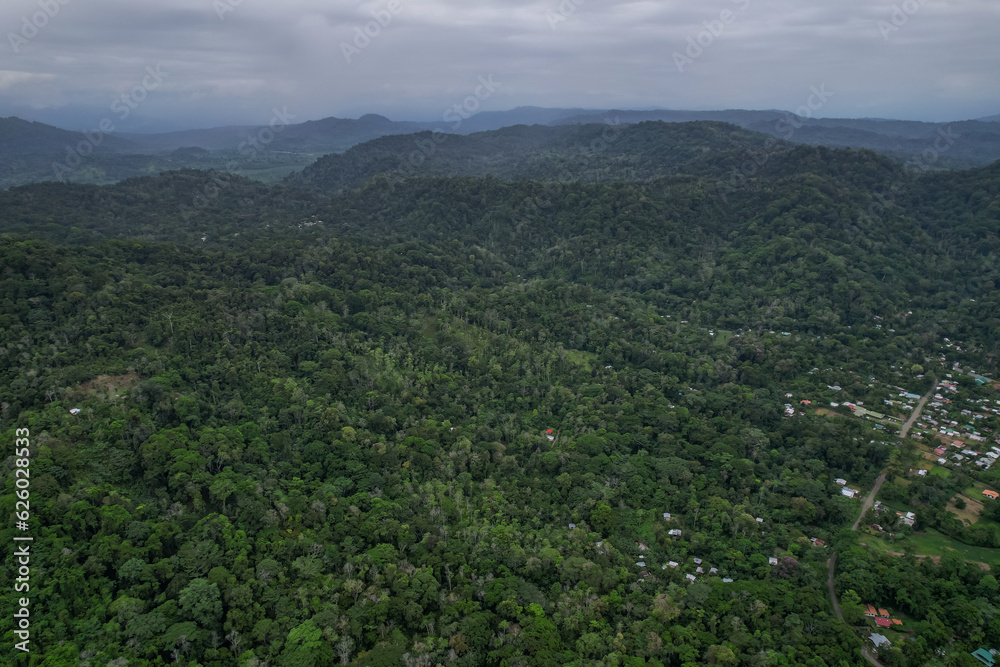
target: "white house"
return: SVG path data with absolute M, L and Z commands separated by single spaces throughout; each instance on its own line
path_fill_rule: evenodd
M 841 489 L 842 495 L 848 498 L 854 498 L 858 491 L 850 488 L 845 487 Z
M 836 484 L 837 484 L 841 486 L 846 486 L 847 482 L 846 480 L 841 478 L 838 478 L 834 480 Z

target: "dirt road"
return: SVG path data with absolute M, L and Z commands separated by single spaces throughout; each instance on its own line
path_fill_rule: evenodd
M 877 479 L 871 491 L 866 498 L 862 506 L 860 514 L 852 527 L 852 531 L 857 531 L 863 518 L 872 505 L 878 492 L 886 479 L 886 474 L 884 470 Z M 843 620 L 843 616 L 836 595 L 834 585 L 834 574 L 837 556 L 835 551 L 828 561 L 828 578 L 827 583 L 833 608 L 838 619 Z M 900 431 L 899 438 L 905 438 L 913 424 L 919 419 L 920 414 L 925 405 L 937 389 L 936 383 L 919 401 L 913 412 Z M 865 647 L 862 651 L 862 656 L 869 662 L 878 667 L 882 667 L 875 657 Z
M 934 394 L 938 387 L 937 382 L 918 402 L 909 419 L 904 424 L 900 432 L 899 437 L 903 438 L 906 437 L 910 429 L 919 417 L 920 414 L 925 405 Z
M 860 514 L 852 527 L 852 531 L 857 531 L 866 513 L 871 507 L 874 501 L 875 497 L 886 478 L 886 474 L 882 473 L 877 479 L 870 493 L 866 498 L 862 506 Z
M 903 425 L 899 434 L 899 438 L 905 438 L 912 426 L 918 419 L 925 405 L 937 389 L 938 385 L 936 383 L 919 401 L 908 420 Z M 873 503 L 876 496 L 886 478 L 884 471 L 877 479 L 874 486 L 862 505 L 861 512 L 858 518 L 852 526 L 852 530 L 857 531 L 864 516 Z
M 834 552 L 828 561 L 828 579 L 827 584 L 835 613 L 838 619 L 843 620 L 843 615 L 841 610 L 835 593 L 833 580 L 837 557 L 837 554 Z

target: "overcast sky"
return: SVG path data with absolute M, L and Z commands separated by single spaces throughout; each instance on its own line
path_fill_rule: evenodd
M 333 116 L 354 117 L 373 111 L 397 120 L 434 120 L 478 89 L 480 77 L 493 78 L 496 90 L 479 89 L 482 110 L 502 110 L 524 105 L 558 107 L 708 109 L 731 108 L 794 110 L 809 101 L 810 88 L 824 86 L 831 94 L 815 116 L 961 120 L 1000 113 L 1000 1 L 996 0 L 710 0 L 705 1 L 535 0 L 373 0 L 359 3 L 315 0 L 4 0 L 0 4 L 0 115 L 16 115 L 81 130 L 108 116 L 125 129 L 168 129 L 269 122 L 273 108 L 285 108 L 299 121 Z M 130 110 L 125 123 L 119 121 L 125 102 Z

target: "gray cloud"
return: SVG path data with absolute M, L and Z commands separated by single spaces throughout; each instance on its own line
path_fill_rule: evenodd
M 797 108 L 809 94 L 810 86 L 825 84 L 835 94 L 821 111 L 823 116 L 876 116 L 939 120 L 975 117 L 999 112 L 1000 6 L 991 0 L 910 0 L 881 3 L 868 1 L 714 0 L 708 3 L 595 0 L 483 0 L 476 3 L 448 0 L 368 0 L 359 4 L 309 0 L 165 0 L 130 4 L 111 0 L 69 0 L 28 40 L 22 23 L 60 0 L 7 0 L 0 8 L 0 113 L 86 126 L 109 114 L 112 102 L 142 82 L 146 67 L 158 65 L 170 75 L 135 108 L 130 127 L 196 126 L 267 122 L 272 106 L 287 106 L 301 119 L 379 112 L 394 118 L 433 119 L 472 91 L 480 75 L 493 74 L 503 85 L 483 106 L 495 110 L 526 104 L 549 106 L 704 108 Z M 673 53 L 685 54 L 691 37 L 702 48 L 680 72 Z M 373 37 L 354 38 L 367 27 Z

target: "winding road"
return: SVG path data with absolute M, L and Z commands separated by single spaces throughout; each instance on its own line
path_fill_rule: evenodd
M 903 425 L 899 434 L 899 438 L 905 438 L 912 426 L 917 421 L 926 403 L 934 394 L 938 387 L 936 382 L 932 387 L 919 401 L 908 420 Z M 862 505 L 861 512 L 852 527 L 852 531 L 857 531 L 865 515 L 872 505 L 878 492 L 886 479 L 886 474 L 884 470 L 877 479 L 871 491 Z M 828 578 L 827 583 L 833 608 L 838 619 L 843 620 L 843 615 L 834 589 L 834 573 L 837 559 L 837 555 L 834 551 L 828 561 Z M 866 660 L 877 667 L 882 667 L 880 663 L 863 647 L 862 655 Z

